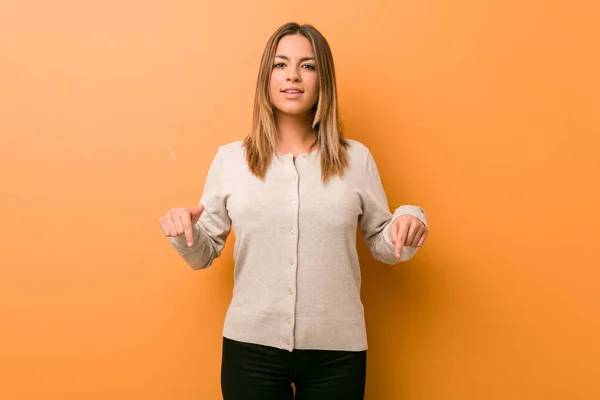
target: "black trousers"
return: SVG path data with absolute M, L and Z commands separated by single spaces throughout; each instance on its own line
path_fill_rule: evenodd
M 296 400 L 364 400 L 366 373 L 366 351 L 355 352 L 351 351 L 295 350 L 291 352 L 267 346 L 245 343 L 223 338 L 223 344 L 221 374 L 221 387 L 224 400 L 294 400 L 292 382 L 296 388 Z

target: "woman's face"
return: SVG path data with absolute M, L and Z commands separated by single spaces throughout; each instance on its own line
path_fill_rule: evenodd
M 298 116 L 304 116 L 311 112 L 318 100 L 319 94 L 319 84 L 315 58 L 311 44 L 307 38 L 299 34 L 283 36 L 279 41 L 274 60 L 270 81 L 270 96 L 274 106 L 278 112 Z

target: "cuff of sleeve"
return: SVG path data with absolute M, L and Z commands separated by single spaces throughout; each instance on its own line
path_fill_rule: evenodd
M 190 250 L 198 245 L 200 238 L 200 233 L 201 227 L 200 229 L 199 223 L 196 223 L 193 228 L 193 244 L 191 248 L 187 246 L 186 238 L 184 234 L 179 235 L 175 237 L 169 237 L 170 240 L 173 246 L 180 249 Z
M 418 219 L 429 229 L 426 215 L 423 209 L 420 207 L 412 205 L 403 205 L 397 208 L 392 218 L 392 222 L 397 218 L 402 215 L 410 215 L 415 217 Z

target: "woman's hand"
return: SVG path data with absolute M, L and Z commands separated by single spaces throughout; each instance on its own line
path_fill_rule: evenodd
M 396 247 L 396 258 L 400 259 L 402 252 L 403 246 L 416 247 L 422 247 L 428 233 L 428 228 L 417 218 L 411 215 L 401 215 L 392 222 L 391 229 L 391 234 L 392 242 Z
M 159 219 L 160 225 L 163 232 L 167 237 L 175 237 L 185 233 L 185 235 L 188 248 L 193 245 L 193 226 L 196 224 L 204 210 L 204 206 L 200 204 L 193 208 L 187 207 L 182 207 L 170 209 L 166 214 Z

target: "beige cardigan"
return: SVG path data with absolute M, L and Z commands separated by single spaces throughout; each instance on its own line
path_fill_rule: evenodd
M 395 247 L 391 242 L 390 225 L 395 218 L 403 214 L 413 215 L 427 225 L 426 216 L 421 208 L 409 205 L 401 206 L 391 215 L 375 162 L 367 147 L 354 140 L 349 140 L 349 167 L 342 178 L 333 177 L 325 184 L 321 183 L 319 151 L 300 155 L 295 161 L 292 154 L 275 154 L 264 181 L 253 176 L 247 167 L 241 140 L 219 147 L 209 169 L 201 202 L 206 208 L 194 229 L 194 246 L 188 249 L 183 235 L 170 239 L 173 246 L 192 269 L 208 268 L 220 254 L 231 228 L 235 231 L 234 258 L 235 262 L 233 296 L 225 318 L 223 335 L 229 339 L 287 349 L 366 350 L 367 342 L 363 307 L 360 297 L 361 278 L 356 246 L 357 222 L 375 259 L 388 264 L 406 261 L 413 257 L 418 248 L 404 247 L 400 261 L 395 258 Z

